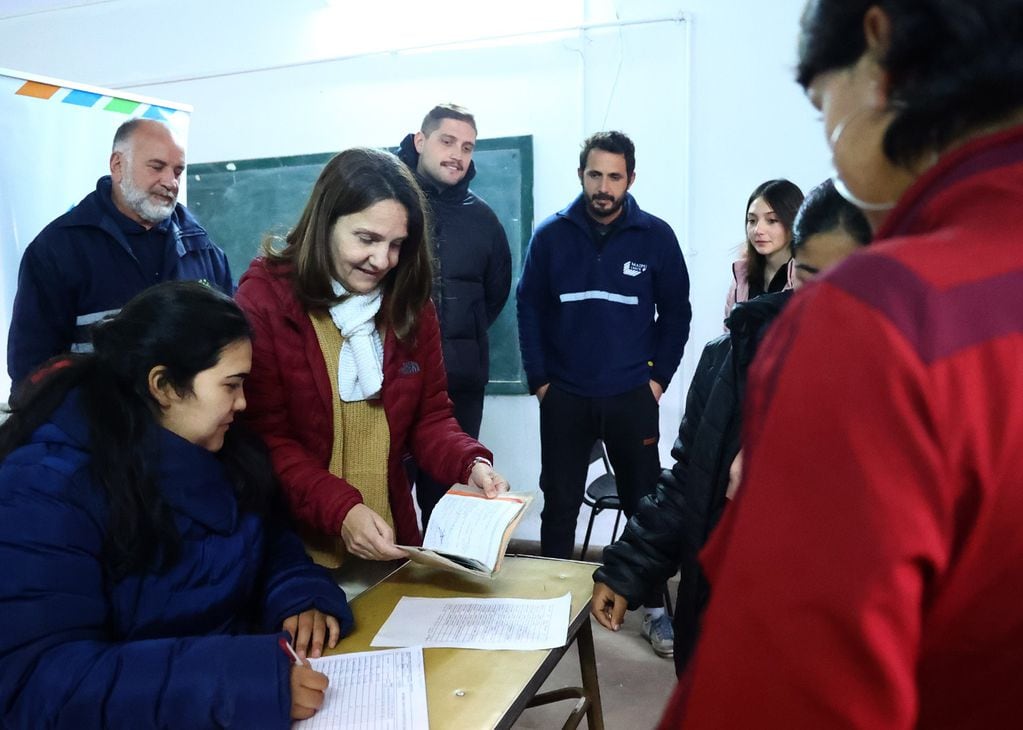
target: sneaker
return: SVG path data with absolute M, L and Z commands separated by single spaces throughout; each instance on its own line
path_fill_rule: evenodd
M 652 619 L 649 615 L 644 617 L 642 625 L 641 634 L 644 638 L 648 639 L 654 651 L 659 657 L 673 657 L 674 632 L 671 618 L 666 613 Z

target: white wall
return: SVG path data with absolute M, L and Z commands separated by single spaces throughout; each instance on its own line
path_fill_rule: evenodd
M 719 334 L 731 260 L 743 235 L 744 207 L 749 191 L 766 178 L 788 177 L 806 189 L 828 175 L 826 146 L 815 113 L 791 79 L 798 19 L 804 0 L 751 1 L 689 0 L 684 7 L 670 0 L 522 0 L 514 5 L 465 1 L 414 4 L 383 0 L 368 4 L 321 0 L 226 2 L 222 0 L 179 0 L 171 5 L 145 0 L 117 0 L 82 4 L 52 0 L 42 5 L 74 7 L 0 18 L 0 65 L 193 104 L 188 160 L 196 162 L 330 151 L 357 144 L 395 145 L 436 101 L 457 101 L 476 111 L 482 137 L 533 134 L 535 146 L 535 212 L 537 221 L 566 204 L 579 190 L 575 172 L 579 141 L 598 128 L 622 128 L 637 143 L 637 180 L 633 191 L 642 207 L 670 221 L 681 239 L 692 279 L 693 329 L 681 371 L 663 400 L 661 450 L 664 464 L 681 416 L 686 387 L 703 342 Z M 537 410 L 532 397 L 489 397 L 481 439 L 495 451 L 499 467 L 521 488 L 536 486 L 539 470 Z M 501 41 L 396 53 L 362 54 L 517 32 L 529 35 Z M 538 30 L 619 21 L 621 27 L 538 36 Z M 629 25 L 632 20 L 678 17 L 684 11 L 687 21 Z

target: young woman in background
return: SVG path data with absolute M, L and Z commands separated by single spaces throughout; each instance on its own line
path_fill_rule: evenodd
M 793 220 L 803 200 L 802 190 L 793 183 L 783 178 L 764 182 L 751 193 L 746 206 L 746 243 L 744 256 L 732 264 L 733 280 L 727 298 L 725 313 L 726 318 L 736 303 L 750 300 L 764 293 L 772 293 L 792 288 L 794 277 L 790 248 Z

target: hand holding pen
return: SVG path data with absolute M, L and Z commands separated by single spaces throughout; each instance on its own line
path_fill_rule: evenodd
M 311 668 L 307 660 L 300 658 L 285 638 L 281 637 L 278 643 L 294 662 L 290 671 L 291 707 L 290 717 L 294 720 L 305 719 L 313 716 L 323 703 L 326 689 L 329 682 L 327 676 Z

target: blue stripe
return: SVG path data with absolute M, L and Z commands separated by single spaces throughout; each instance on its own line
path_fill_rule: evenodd
M 162 107 L 152 104 L 142 116 L 144 118 L 165 121 L 175 113 L 175 110 Z
M 92 107 L 102 98 L 101 94 L 74 89 L 62 99 L 62 103 L 74 104 L 85 107 Z

